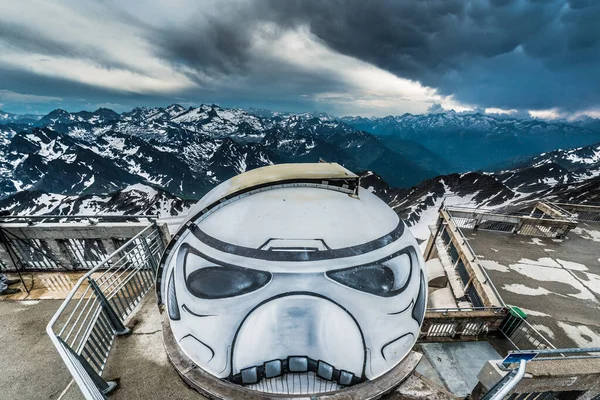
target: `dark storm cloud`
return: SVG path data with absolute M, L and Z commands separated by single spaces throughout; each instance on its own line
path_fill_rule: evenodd
M 249 58 L 248 49 L 251 32 L 255 22 L 273 22 L 284 28 L 308 25 L 312 33 L 336 51 L 376 65 L 401 77 L 416 80 L 447 95 L 454 94 L 459 101 L 485 107 L 518 108 L 545 108 L 558 107 L 572 111 L 600 104 L 600 1 L 550 1 L 498 0 L 483 1 L 445 0 L 419 1 L 374 0 L 366 1 L 332 1 L 312 0 L 298 1 L 258 0 L 230 8 L 225 6 L 219 16 L 192 23 L 175 31 L 159 32 L 155 36 L 163 54 L 174 60 L 221 73 L 244 73 Z
M 313 0 L 283 1 L 279 0 L 179 1 L 176 6 L 169 2 L 130 3 L 126 12 L 117 4 L 106 0 L 100 4 L 100 19 L 113 19 L 136 30 L 123 37 L 123 42 L 138 37 L 146 41 L 150 53 L 197 84 L 197 88 L 181 89 L 177 96 L 204 101 L 220 101 L 226 105 L 281 104 L 327 106 L 313 101 L 319 93 L 342 93 L 349 90 L 347 81 L 329 72 L 266 59 L 254 47 L 257 31 L 267 25 L 273 38 L 272 51 L 278 51 L 276 38 L 291 30 L 306 29 L 322 43 L 335 52 L 372 64 L 399 77 L 413 80 L 435 89 L 442 95 L 451 95 L 459 102 L 473 106 L 523 110 L 557 108 L 571 113 L 600 106 L 600 2 L 593 0 L 564 1 L 554 0 L 418 0 L 410 1 L 388 0 Z M 25 24 L 16 19 L 3 21 L 0 15 L 0 41 L 25 52 L 90 60 L 106 69 L 117 68 L 145 75 L 144 64 L 113 56 L 111 47 L 88 46 L 85 41 L 51 39 L 38 30 L 38 25 Z M 119 88 L 96 87 L 54 77 L 44 78 L 26 69 L 18 72 L 0 64 L 0 88 L 42 95 L 73 96 L 138 101 L 144 94 L 117 93 Z M 153 93 L 145 98 L 158 102 L 161 94 Z M 90 33 L 100 28 L 90 25 Z M 3 79 L 12 75 L 14 80 Z

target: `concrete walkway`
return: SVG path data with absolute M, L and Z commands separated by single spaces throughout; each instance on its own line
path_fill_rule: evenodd
M 46 325 L 57 310 L 62 301 L 58 300 L 30 300 L 28 301 L 0 301 L 0 399 L 26 399 L 30 400 L 47 399 L 58 399 L 72 378 L 45 332 Z
M 156 303 L 156 295 L 152 289 L 126 324 L 133 329 L 129 336 L 117 338 L 109 359 L 104 375 L 106 379 L 119 378 L 120 382 L 119 389 L 110 396 L 111 400 L 147 399 L 196 400 L 206 399 L 186 385 L 170 363 L 164 350 L 161 319 Z
M 27 300 L 23 301 L 0 301 L 0 395 L 0 399 L 55 400 L 83 400 L 82 395 L 45 332 L 46 325 L 63 300 Z M 111 400 L 160 399 L 179 400 L 204 400 L 205 398 L 185 384 L 168 360 L 164 349 L 160 315 L 157 308 L 155 293 L 151 291 L 126 323 L 132 330 L 131 335 L 116 338 L 103 376 L 108 380 L 119 379 L 119 388 L 110 396 Z M 412 375 L 400 389 L 386 396 L 386 400 L 424 399 L 449 399 L 449 396 Z

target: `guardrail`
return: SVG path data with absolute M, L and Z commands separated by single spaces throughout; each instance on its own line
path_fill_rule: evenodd
M 529 350 L 534 349 L 538 350 L 555 349 L 555 347 L 545 336 L 532 326 L 524 319 L 517 315 L 509 314 L 503 322 L 499 330 L 510 343 L 518 350 Z
M 115 337 L 129 333 L 123 322 L 131 313 L 154 284 L 158 263 L 165 246 L 158 225 L 154 222 L 133 237 L 83 276 L 77 283 L 48 324 L 46 331 L 81 391 L 86 399 L 102 399 L 117 386 L 116 381 L 106 382 L 101 376 L 109 356 Z
M 100 217 L 80 216 L 52 216 L 0 216 L 0 260 L 7 270 L 21 272 L 26 271 L 89 270 L 102 263 L 105 257 L 113 252 L 126 241 L 134 236 L 149 224 L 149 216 L 104 216 Z
M 597 379 L 573 379 L 573 368 L 581 370 L 582 366 L 589 375 L 591 366 L 587 365 L 589 359 L 600 359 L 600 346 L 592 348 L 572 348 L 527 350 L 510 352 L 510 361 L 498 365 L 503 369 L 507 369 L 513 365 L 518 364 L 518 368 L 513 369 L 496 383 L 489 391 L 482 396 L 480 400 L 501 400 L 507 398 L 518 400 L 533 399 L 547 399 L 562 398 L 561 394 L 565 394 L 567 399 L 576 392 L 578 398 L 599 399 L 597 385 Z M 529 365 L 530 379 L 521 381 Z M 560 367 L 561 361 L 569 361 L 568 365 Z M 580 359 L 582 363 L 575 363 Z
M 504 214 L 496 212 L 484 211 L 476 209 L 464 209 L 453 207 L 445 208 L 458 228 L 495 231 L 511 233 L 529 236 L 564 237 L 573 228 L 577 226 L 577 222 L 573 219 L 558 219 L 547 216 L 536 217 L 514 213 L 510 214 Z
M 445 208 L 440 215 L 446 220 L 446 225 L 442 224 L 437 228 L 441 230 L 439 235 L 441 240 L 448 248 L 451 259 L 460 275 L 466 288 L 465 292 L 471 302 L 476 307 L 482 306 L 487 307 L 505 307 L 506 305 L 499 292 L 471 246 L 465 238 L 464 234 L 450 213 Z M 488 294 L 486 294 L 483 285 L 487 285 L 493 296 L 498 301 L 490 301 Z
M 474 338 L 485 336 L 491 332 L 497 331 L 504 320 L 507 312 L 504 307 L 474 307 L 470 308 L 427 308 L 422 327 L 420 341 L 432 340 L 436 341 L 443 340 L 459 340 L 471 337 Z
M 573 215 L 574 218 L 581 221 L 600 221 L 600 206 L 588 205 L 577 204 L 561 203 L 550 203 L 555 206 L 563 209 Z

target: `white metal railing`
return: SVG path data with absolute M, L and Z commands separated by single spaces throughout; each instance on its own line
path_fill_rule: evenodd
M 555 203 L 550 203 L 554 206 L 564 210 L 572 215 L 574 219 L 581 221 L 592 221 L 590 222 L 600 221 L 600 205 L 584 204 Z
M 158 263 L 164 249 L 164 243 L 157 224 L 153 222 L 85 274 L 77 283 L 50 321 L 46 330 L 57 350 L 86 399 L 104 399 L 106 395 L 116 387 L 116 382 L 107 382 L 101 377 L 116 336 L 130 333 L 122 323 L 132 312 L 146 294 L 154 285 Z
M 477 268 L 482 274 L 484 279 L 480 284 L 487 284 L 492 291 L 494 295 L 498 300 L 499 303 L 491 307 L 507 307 L 503 299 L 477 255 L 471 246 L 469 242 L 455 219 L 449 211 L 448 214 L 454 224 L 455 228 L 454 232 L 458 233 L 458 238 L 462 239 L 461 245 L 466 247 L 472 257 L 472 259 L 467 258 L 465 254 L 461 255 L 457 253 L 457 257 L 464 258 L 463 263 L 469 263 L 473 269 Z M 441 229 L 441 239 L 444 244 L 448 245 L 453 242 L 453 236 L 449 234 L 444 235 L 444 231 L 452 229 L 450 227 L 442 225 L 439 229 Z M 452 243 L 455 246 L 460 243 Z M 475 277 L 469 276 L 470 279 Z M 480 293 L 477 294 L 481 297 Z M 457 260 L 453 260 L 453 262 Z

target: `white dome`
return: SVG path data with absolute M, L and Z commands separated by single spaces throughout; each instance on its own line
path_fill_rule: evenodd
M 427 292 L 423 260 L 414 238 L 393 210 L 373 194 L 358 186 L 358 177 L 335 163 L 274 166 L 248 172 L 218 186 L 200 201 L 169 246 L 161 262 L 161 299 L 169 313 L 171 329 L 182 350 L 194 363 L 215 376 L 254 388 L 263 379 L 277 379 L 300 372 L 312 374 L 313 379 L 331 381 L 330 389 L 377 378 L 394 367 L 409 353 L 417 338 L 424 315 Z

